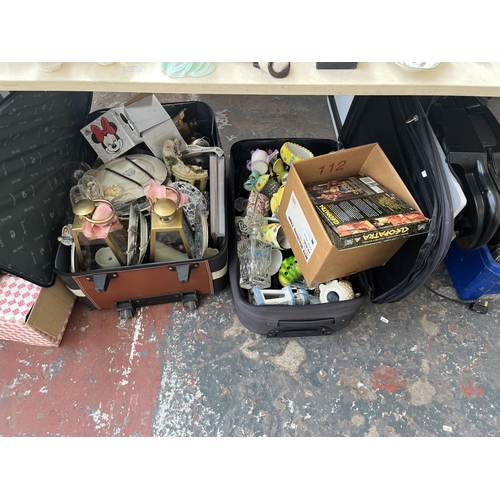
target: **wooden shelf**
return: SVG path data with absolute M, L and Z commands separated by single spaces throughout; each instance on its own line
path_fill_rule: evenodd
M 171 78 L 161 71 L 159 63 L 130 63 L 118 62 L 108 66 L 102 66 L 97 63 L 64 63 L 59 71 L 52 73 L 43 72 L 36 63 L 0 63 L 0 90 L 14 91 L 19 90 L 40 90 L 150 93 L 284 95 L 467 95 L 490 97 L 500 97 L 500 63 L 442 63 L 434 70 L 426 72 L 406 72 L 392 62 L 370 63 L 359 63 L 356 70 L 317 70 L 314 63 L 292 63 L 290 74 L 285 79 L 276 79 L 253 67 L 251 62 L 217 63 L 216 71 L 205 77 Z

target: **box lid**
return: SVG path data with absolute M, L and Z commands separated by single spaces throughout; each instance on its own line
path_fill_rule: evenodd
M 53 338 L 58 338 L 65 326 L 68 320 L 76 297 L 66 286 L 59 277 L 51 288 L 42 288 L 36 301 L 26 321 L 29 326 L 34 329 L 40 331 Z
M 140 133 L 167 120 L 171 120 L 171 118 L 154 95 L 143 95 L 141 94 L 126 102 L 124 109 L 128 117 L 133 123 L 136 130 Z

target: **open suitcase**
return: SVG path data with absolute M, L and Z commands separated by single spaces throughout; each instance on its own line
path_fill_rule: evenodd
M 97 156 L 79 131 L 106 110 L 89 114 L 93 93 L 81 92 L 13 92 L 0 101 L 0 163 L 4 180 L 2 184 L 0 268 L 44 288 L 52 286 L 58 275 L 70 290 L 93 309 L 117 308 L 121 318 L 131 318 L 136 307 L 180 301 L 190 310 L 197 307 L 199 296 L 221 292 L 228 285 L 227 260 L 227 238 L 224 230 L 216 242 L 210 235 L 210 246 L 219 251 L 210 257 L 164 262 L 149 262 L 144 264 L 72 273 L 71 262 L 71 247 L 57 243 L 62 227 L 74 220 L 68 195 L 71 184 L 67 176 L 67 165 L 73 162 L 84 162 L 92 166 Z M 162 105 L 172 118 L 184 109 L 189 118 L 196 121 L 199 133 L 212 146 L 221 147 L 213 111 L 203 102 L 182 102 Z M 152 154 L 139 144 L 137 151 Z M 223 168 L 223 159 L 218 168 Z
M 424 283 L 444 258 L 454 237 L 453 224 L 453 206 L 446 173 L 446 165 L 440 153 L 438 144 L 420 102 L 414 97 L 363 96 L 355 97 L 339 135 L 338 144 L 331 140 L 284 138 L 286 139 L 240 141 L 233 145 L 230 152 L 229 185 L 231 191 L 228 228 L 230 237 L 230 280 L 236 312 L 241 322 L 252 331 L 272 337 L 327 335 L 347 326 L 365 300 L 369 298 L 375 303 L 396 302 L 410 294 Z M 237 235 L 233 219 L 241 213 L 234 208 L 236 198 L 246 195 L 241 187 L 243 179 L 248 176 L 246 164 L 254 148 L 278 148 L 286 141 L 291 141 L 307 148 L 316 156 L 327 153 L 338 148 L 347 148 L 374 143 L 379 144 L 426 216 L 432 220 L 428 234 L 412 236 L 386 264 L 352 276 L 354 290 L 360 295 L 352 300 L 310 305 L 257 305 L 250 302 L 247 293 L 239 287 L 239 268 L 237 252 Z
M 229 209 L 228 219 L 233 221 L 228 223 L 230 242 L 229 274 L 235 310 L 241 322 L 250 330 L 271 337 L 329 335 L 347 325 L 368 296 L 369 288 L 365 277 L 361 272 L 354 277 L 353 288 L 361 295 L 353 300 L 338 302 L 334 304 L 317 304 L 313 306 L 265 305 L 256 305 L 249 302 L 247 292 L 239 286 L 239 264 L 237 252 L 237 241 L 235 217 L 240 215 L 239 211 Z M 229 202 L 231 207 L 235 207 L 235 200 L 248 197 L 248 192 L 243 188 L 243 184 L 248 177 L 249 172 L 246 167 L 246 163 L 254 149 L 275 150 L 280 148 L 283 143 L 289 140 L 310 150 L 316 156 L 328 153 L 337 149 L 337 143 L 330 139 L 284 139 L 241 140 L 231 146 L 229 177 L 228 183 L 231 194 Z M 275 275 L 274 280 L 276 288 L 280 286 Z M 283 253 L 284 258 L 292 253 Z

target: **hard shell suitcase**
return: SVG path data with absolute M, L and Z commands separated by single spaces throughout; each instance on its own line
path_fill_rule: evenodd
M 253 148 L 278 148 L 286 141 L 295 142 L 305 147 L 318 156 L 340 148 L 359 146 L 372 143 L 379 143 L 425 215 L 431 219 L 431 226 L 428 234 L 412 236 L 403 246 L 385 265 L 358 273 L 350 278 L 356 280 L 353 284 L 360 297 L 351 300 L 322 304 L 293 306 L 255 305 L 249 303 L 246 293 L 239 286 L 239 275 L 234 218 L 236 210 L 230 211 L 228 225 L 230 237 L 230 281 L 237 315 L 244 325 L 255 332 L 269 336 L 298 336 L 330 334 L 346 326 L 369 296 L 373 303 L 397 302 L 411 293 L 424 283 L 444 258 L 453 238 L 453 210 L 442 158 L 436 147 L 436 141 L 424 110 L 416 98 L 410 98 L 369 96 L 354 98 L 339 136 L 339 142 L 324 140 L 285 138 L 287 139 L 241 141 L 233 145 L 230 152 L 229 185 L 233 195 L 229 202 L 233 208 L 235 199 L 244 194 L 241 188 L 242 182 L 248 174 L 245 165 Z
M 136 307 L 176 301 L 182 301 L 187 309 L 197 308 L 198 296 L 221 292 L 228 284 L 226 235 L 211 241 L 211 247 L 218 249 L 218 253 L 209 258 L 147 263 L 139 265 L 71 273 L 71 247 L 56 243 L 62 227 L 72 221 L 67 166 L 70 162 L 82 161 L 92 165 L 97 156 L 80 132 L 81 128 L 106 111 L 102 110 L 89 115 L 93 94 L 78 92 L 13 92 L 0 102 L 0 161 L 5 179 L 3 183 L 1 241 L 0 266 L 4 270 L 44 287 L 53 285 L 57 273 L 69 289 L 93 309 L 116 307 L 121 318 L 130 318 Z M 184 109 L 186 115 L 197 122 L 198 131 L 212 146 L 221 147 L 213 110 L 203 102 L 182 102 L 162 105 L 172 118 Z M 138 151 L 145 153 L 143 145 L 138 145 Z

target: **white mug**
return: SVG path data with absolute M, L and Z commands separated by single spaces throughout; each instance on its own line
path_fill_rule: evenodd
M 38 64 L 41 69 L 46 72 L 53 72 L 57 71 L 61 68 L 62 64 L 62 62 L 39 62 Z
M 264 174 L 268 173 L 269 167 L 269 155 L 265 150 L 257 149 L 252 152 L 251 159 L 247 165 L 247 169 L 252 170 L 258 171 L 260 175 L 264 175 Z
M 103 269 L 107 268 L 120 267 L 120 263 L 119 262 L 109 247 L 104 247 L 99 249 L 96 253 L 95 258 L 97 264 Z

